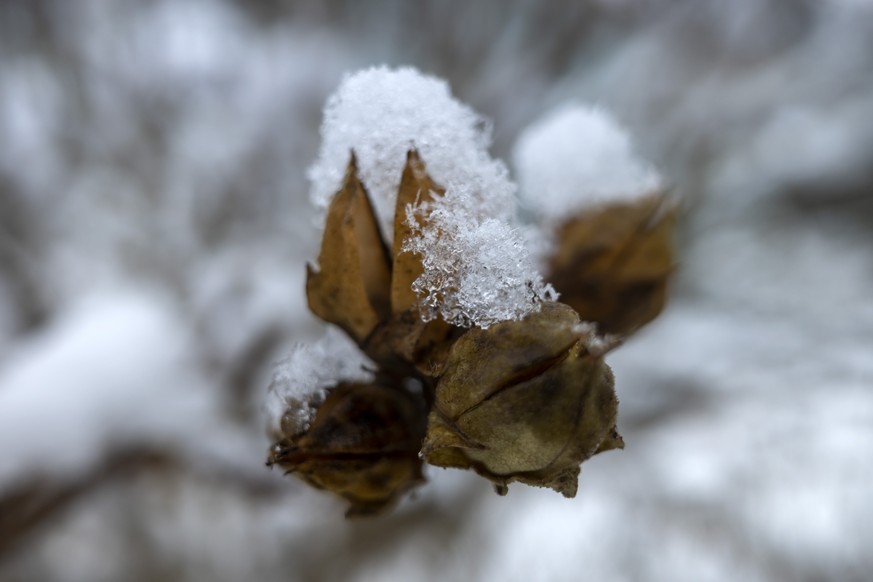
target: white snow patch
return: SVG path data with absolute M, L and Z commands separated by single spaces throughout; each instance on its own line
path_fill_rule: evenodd
M 283 436 L 283 419 L 286 430 L 290 425 L 298 433 L 306 430 L 314 416 L 317 405 L 323 401 L 327 389 L 341 382 L 369 382 L 374 377 L 369 370 L 376 369 L 374 365 L 342 331 L 330 326 L 322 338 L 311 344 L 299 344 L 275 366 L 264 407 L 270 439 L 277 440 Z
M 661 181 L 656 171 L 634 153 L 630 137 L 612 116 L 602 109 L 573 104 L 554 110 L 522 132 L 514 149 L 513 156 L 518 176 L 521 197 L 530 207 L 547 219 L 558 220 L 587 207 L 611 202 L 632 200 L 650 193 L 660 187 Z
M 507 223 L 483 214 L 476 198 L 468 189 L 449 189 L 444 196 L 436 198 L 433 202 L 407 208 L 407 219 L 414 229 L 413 235 L 405 242 L 403 250 L 421 255 L 424 272 L 411 286 L 421 299 L 421 315 L 426 322 L 440 316 L 447 322 L 463 327 L 476 326 L 484 328 L 501 321 L 519 319 L 539 309 L 541 301 L 557 299 L 557 294 L 551 285 L 545 284 L 533 264 L 522 233 Z M 429 221 L 422 227 L 417 219 L 426 215 Z
M 327 101 L 321 132 L 322 141 L 319 157 L 308 173 L 312 185 L 311 200 L 318 208 L 326 208 L 332 196 L 340 186 L 353 149 L 357 158 L 360 177 L 370 193 L 377 213 L 390 240 L 397 191 L 408 150 L 416 147 L 432 178 L 442 185 L 456 184 L 487 198 L 495 213 L 505 217 L 515 215 L 515 184 L 508 178 L 508 170 L 502 162 L 492 159 L 487 150 L 491 143 L 491 125 L 470 108 L 454 99 L 446 82 L 407 67 L 394 70 L 384 67 L 373 67 L 346 77 L 338 89 Z
M 0 371 L 0 442 L 7 444 L 0 459 L 0 489 L 34 475 L 65 477 L 84 473 L 118 447 L 141 445 L 152 446 L 194 439 L 202 427 L 215 417 L 214 399 L 191 368 L 193 347 L 183 318 L 158 297 L 137 292 L 105 294 L 82 301 L 10 355 Z

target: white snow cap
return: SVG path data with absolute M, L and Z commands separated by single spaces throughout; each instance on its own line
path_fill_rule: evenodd
M 378 66 L 349 75 L 327 102 L 322 129 L 322 146 L 318 160 L 308 171 L 312 183 L 311 198 L 316 207 L 326 208 L 343 179 L 352 149 L 356 153 L 359 175 L 370 194 L 387 238 L 391 239 L 397 193 L 408 150 L 415 146 L 431 178 L 446 188 L 446 194 L 431 203 L 407 209 L 407 218 L 417 225 L 416 216 L 432 211 L 426 226 L 415 231 L 412 237 L 404 242 L 403 249 L 421 255 L 425 270 L 412 286 L 421 299 L 421 316 L 428 321 L 438 316 L 455 325 L 486 327 L 501 320 L 518 319 L 538 309 L 541 301 L 556 299 L 555 291 L 543 282 L 530 259 L 523 235 L 516 227 L 516 187 L 503 163 L 490 157 L 487 150 L 491 143 L 490 125 L 471 109 L 453 98 L 446 82 L 423 74 L 412 68 L 390 69 Z
M 371 371 L 375 366 L 342 331 L 330 326 L 324 336 L 314 343 L 297 346 L 275 366 L 264 407 L 269 437 L 276 439 L 282 437 L 282 422 L 284 416 L 286 425 L 294 427 L 297 433 L 305 431 L 314 417 L 316 408 L 324 399 L 327 389 L 341 382 L 370 382 L 373 378 Z
M 407 208 L 407 219 L 414 229 L 413 235 L 405 241 L 403 249 L 421 255 L 424 273 L 414 281 L 412 288 L 421 298 L 422 319 L 429 321 L 440 315 L 446 322 L 464 327 L 473 325 L 484 328 L 500 321 L 518 319 L 538 310 L 542 301 L 557 299 L 557 294 L 551 285 L 544 284 L 529 255 L 522 232 L 507 223 L 482 213 L 484 209 L 479 198 L 463 188 L 448 189 L 444 197 L 436 197 L 433 203 Z M 417 228 L 417 216 L 426 216 L 428 220 L 425 226 Z
M 454 183 L 486 195 L 499 213 L 515 213 L 515 185 L 509 178 L 507 168 L 502 162 L 492 159 L 487 150 L 491 143 L 491 128 L 489 123 L 470 108 L 454 99 L 446 82 L 407 67 L 393 70 L 383 66 L 362 70 L 346 77 L 326 103 L 321 131 L 322 142 L 319 157 L 308 173 L 311 184 L 311 200 L 318 208 L 326 208 L 332 196 L 340 188 L 352 149 L 356 154 L 360 178 L 368 189 L 387 238 L 391 240 L 395 200 L 408 149 L 414 146 L 425 163 L 430 177 L 445 186 Z
M 661 180 L 657 172 L 647 163 L 636 156 L 627 133 L 610 114 L 601 109 L 575 104 L 569 104 L 558 108 L 530 126 L 519 136 L 513 155 L 523 201 L 544 218 L 558 220 L 587 207 L 611 202 L 631 200 L 653 192 L 661 186 Z

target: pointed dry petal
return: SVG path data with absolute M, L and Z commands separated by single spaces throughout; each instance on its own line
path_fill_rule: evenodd
M 412 289 L 412 283 L 422 274 L 423 270 L 420 257 L 414 253 L 401 251 L 403 243 L 411 234 L 412 229 L 407 223 L 406 207 L 431 201 L 434 192 L 440 194 L 444 193 L 444 189 L 438 185 L 427 175 L 425 165 L 415 150 L 408 151 L 406 164 L 402 176 L 395 209 L 393 250 L 394 257 L 391 290 L 391 304 L 393 313 L 397 314 L 413 307 L 419 299 Z M 425 218 L 419 218 L 419 222 L 425 221 Z
M 379 322 L 390 314 L 390 266 L 387 250 L 380 234 L 377 220 L 365 188 L 358 178 L 355 160 L 352 156 L 342 188 L 337 192 L 329 205 L 319 259 L 320 270 L 308 269 L 307 292 L 310 310 L 324 320 L 338 325 L 360 344 L 369 335 Z

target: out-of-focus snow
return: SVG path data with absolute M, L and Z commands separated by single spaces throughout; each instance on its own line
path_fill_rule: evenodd
M 394 206 L 407 151 L 413 147 L 417 149 L 432 178 L 444 186 L 463 188 L 482 198 L 493 210 L 494 217 L 505 219 L 513 217 L 515 185 L 510 181 L 505 164 L 490 157 L 491 133 L 490 124 L 470 108 L 454 99 L 446 82 L 408 67 L 393 70 L 385 67 L 375 67 L 347 76 L 334 94 L 328 99 L 321 128 L 321 148 L 318 159 L 309 171 L 312 202 L 324 209 L 340 185 L 353 150 L 356 155 L 360 177 L 370 193 L 389 240 L 393 230 Z
M 71 478 L 87 471 L 110 452 L 133 446 L 160 448 L 190 438 L 212 424 L 216 409 L 202 377 L 192 374 L 191 360 L 194 346 L 183 315 L 161 298 L 139 292 L 94 296 L 73 307 L 48 328 L 19 345 L 6 356 L 0 370 L 0 441 L 6 445 L 0 461 L 0 490 L 34 474 L 55 479 Z
M 314 416 L 317 405 L 323 401 L 327 389 L 343 382 L 367 382 L 372 380 L 374 365 L 342 331 L 331 326 L 321 338 L 314 342 L 298 345 L 274 367 L 273 373 L 264 407 L 270 436 L 274 441 L 283 436 L 283 429 L 291 429 L 295 433 L 305 431 Z
M 476 326 L 484 328 L 501 321 L 519 319 L 539 309 L 541 302 L 558 298 L 555 289 L 545 283 L 533 264 L 521 233 L 508 224 L 490 216 L 490 205 L 483 205 L 479 197 L 462 187 L 454 187 L 433 201 L 407 210 L 408 223 L 417 227 L 402 249 L 421 256 L 423 272 L 412 284 L 412 288 L 421 298 L 421 313 L 426 322 L 440 316 L 447 322 L 463 327 Z M 420 227 L 419 218 L 426 218 L 424 225 Z
M 602 109 L 569 103 L 549 113 L 524 130 L 519 137 L 513 152 L 514 166 L 518 174 L 519 192 L 530 209 L 553 224 L 581 210 L 606 203 L 632 200 L 651 193 L 659 187 L 661 181 L 656 171 L 636 155 L 629 135 L 608 112 Z

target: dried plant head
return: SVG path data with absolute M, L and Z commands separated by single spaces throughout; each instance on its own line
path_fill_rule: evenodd
M 349 502 L 348 517 L 378 514 L 394 504 L 406 492 L 424 482 L 419 455 L 425 424 L 425 412 L 422 402 L 407 390 L 378 383 L 363 384 L 345 383 L 328 389 L 323 402 L 318 405 L 314 418 L 304 431 L 295 430 L 283 436 L 271 447 L 267 465 L 277 465 L 317 488 L 330 491 Z
M 603 359 L 625 337 L 660 313 L 673 267 L 672 240 L 676 211 L 663 192 L 657 172 L 634 156 L 628 136 L 603 111 L 573 108 L 526 135 L 518 152 L 526 191 L 546 196 L 538 225 L 544 252 L 532 257 L 529 233 L 516 222 L 515 189 L 502 162 L 491 158 L 476 114 L 452 99 L 445 84 L 410 69 L 375 68 L 347 78 L 326 109 L 322 152 L 312 170 L 313 200 L 327 211 L 317 265 L 308 268 L 306 291 L 312 313 L 345 331 L 358 357 L 369 362 L 364 379 L 348 368 L 341 379 L 317 371 L 330 368 L 329 358 L 310 375 L 319 378 L 317 391 L 277 390 L 269 465 L 279 465 L 316 487 L 331 491 L 350 502 L 349 515 L 376 515 L 422 481 L 422 463 L 472 470 L 490 480 L 502 495 L 513 482 L 551 488 L 570 498 L 576 495 L 580 464 L 595 454 L 625 446 L 617 430 L 617 402 L 613 374 Z M 352 152 L 338 190 L 329 196 L 339 178 L 345 153 L 360 144 L 361 164 Z M 384 132 L 372 132 L 369 124 L 380 118 L 388 124 Z M 286 373 L 275 386 L 296 386 Z M 549 269 L 544 278 L 536 267 L 538 259 Z M 426 162 L 433 161 L 438 181 L 431 175 Z M 585 163 L 573 163 L 580 151 Z

